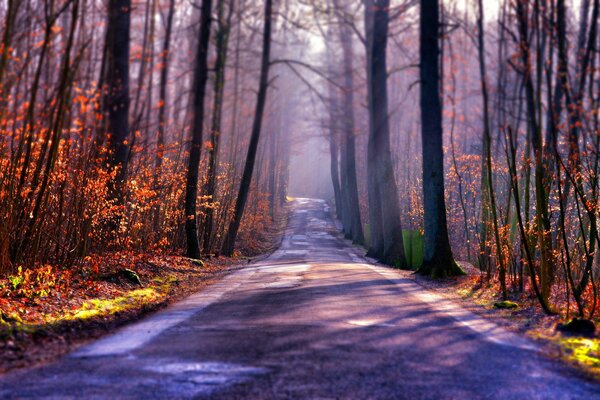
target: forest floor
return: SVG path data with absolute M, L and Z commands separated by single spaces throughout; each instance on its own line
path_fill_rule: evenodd
M 586 337 L 566 335 L 557 332 L 556 327 L 558 323 L 564 322 L 565 315 L 547 316 L 538 305 L 537 299 L 526 291 L 520 293 L 516 291 L 509 291 L 509 300 L 518 306 L 513 309 L 500 309 L 493 306 L 502 300 L 499 288 L 486 282 L 485 276 L 481 274 L 479 270 L 470 264 L 461 262 L 461 266 L 467 272 L 466 276 L 441 280 L 435 280 L 407 271 L 401 271 L 403 276 L 412 280 L 429 290 L 439 293 L 451 300 L 460 303 L 463 308 L 489 319 L 506 329 L 526 336 L 534 340 L 544 349 L 544 353 L 553 358 L 560 359 L 577 368 L 593 379 L 600 379 L 600 339 L 598 332 L 595 337 Z M 596 326 L 600 326 L 600 321 L 595 320 Z M 574 314 L 569 317 L 577 316 Z
M 239 256 L 231 258 L 213 257 L 198 261 L 179 256 L 123 252 L 88 257 L 75 267 L 63 270 L 47 266 L 20 271 L 0 281 L 0 373 L 50 362 L 84 344 L 108 333 L 125 324 L 138 320 L 149 313 L 164 307 L 219 281 L 226 275 L 241 268 L 248 263 L 272 253 L 279 245 L 287 216 L 282 215 L 275 224 L 264 232 L 260 245 L 253 244 L 252 249 L 245 253 L 255 257 Z

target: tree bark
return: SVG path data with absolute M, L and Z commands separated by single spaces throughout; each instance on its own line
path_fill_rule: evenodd
M 371 68 L 372 77 L 370 81 L 372 106 L 368 108 L 372 114 L 372 132 L 376 157 L 376 177 L 381 210 L 381 224 L 384 246 L 380 259 L 383 263 L 403 268 L 407 266 L 404 249 L 399 200 L 390 147 L 390 131 L 388 113 L 387 73 L 387 45 L 389 25 L 389 0 L 374 0 L 373 30 L 372 45 L 368 57 Z
M 116 173 L 111 190 L 111 198 L 119 205 L 124 204 L 124 186 L 127 169 L 127 164 L 129 152 L 129 106 L 130 102 L 129 93 L 129 68 L 131 0 L 109 0 L 108 33 L 108 63 L 107 80 L 108 88 L 107 103 L 108 111 L 109 147 L 110 151 L 109 164 Z
M 381 212 L 381 201 L 379 193 L 379 181 L 377 178 L 377 157 L 374 122 L 373 95 L 372 53 L 373 41 L 374 7 L 373 0 L 365 0 L 365 30 L 367 61 L 367 101 L 369 117 L 369 136 L 367 146 L 367 180 L 369 224 L 369 239 L 367 256 L 379 259 L 383 257 L 384 251 L 384 241 Z
M 342 106 L 343 112 L 343 128 L 345 140 L 345 155 L 342 166 L 343 172 L 342 176 L 343 178 L 342 185 L 346 190 L 346 223 L 345 227 L 347 235 L 355 244 L 364 244 L 364 240 L 359 203 L 358 188 L 356 168 L 355 124 L 354 117 L 354 80 L 353 75 L 354 71 L 353 64 L 352 35 L 347 23 L 341 22 L 339 34 L 342 46 L 343 72 L 344 77 Z
M 445 200 L 444 185 L 443 134 L 441 105 L 439 85 L 439 34 L 440 28 L 438 0 L 421 0 L 420 25 L 420 102 L 422 126 L 424 210 L 425 252 L 424 261 L 419 273 L 437 278 L 465 274 L 454 260 L 448 236 L 447 220 Z
M 342 221 L 343 206 L 342 199 L 342 190 L 340 180 L 340 161 L 339 150 L 340 144 L 339 125 L 336 115 L 338 107 L 337 94 L 337 89 L 330 81 L 327 86 L 329 98 L 328 99 L 329 114 L 328 125 L 329 134 L 328 139 L 330 154 L 330 172 L 334 193 L 336 217 Z M 330 45 L 333 39 L 333 33 L 330 25 L 326 33 L 327 53 L 327 58 L 328 78 L 333 81 L 335 77 L 332 58 L 333 47 Z
M 340 181 L 339 174 L 339 153 L 338 149 L 339 143 L 338 139 L 337 124 L 332 110 L 330 110 L 329 127 L 329 136 L 330 162 L 330 171 L 334 193 L 334 197 L 337 217 L 339 218 L 342 210 Z

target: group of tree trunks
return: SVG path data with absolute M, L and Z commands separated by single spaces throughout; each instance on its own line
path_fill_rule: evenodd
M 108 70 L 109 93 L 106 100 L 109 117 L 108 131 L 110 136 L 110 166 L 117 172 L 111 194 L 118 204 L 123 202 L 122 187 L 126 178 L 130 131 L 129 124 L 129 53 L 131 0 L 110 0 L 107 34 Z M 206 88 L 209 75 L 208 59 L 213 7 L 212 0 L 203 0 L 201 5 L 199 34 L 194 73 L 193 102 L 193 119 L 191 131 L 191 144 L 188 162 L 185 204 L 185 228 L 187 244 L 187 256 L 194 259 L 201 258 L 197 202 L 199 179 L 199 170 L 203 140 Z M 235 211 L 221 249 L 224 255 L 231 256 L 234 251 L 236 238 L 249 194 L 259 141 L 268 88 L 272 23 L 272 0 L 265 0 L 263 49 L 259 87 L 254 120 L 248 152 L 235 207 Z M 224 80 L 230 24 L 234 8 L 234 1 L 229 1 L 228 15 L 225 16 L 224 0 L 220 0 L 217 9 L 217 31 L 214 91 L 210 154 L 205 194 L 212 197 L 215 193 L 217 159 L 221 126 Z M 203 251 L 208 254 L 211 250 L 214 221 L 213 209 L 209 209 L 203 221 Z M 168 53 L 174 2 L 171 0 L 163 58 Z M 161 133 L 164 128 L 164 111 L 159 122 L 159 136 L 157 158 L 157 173 L 160 169 L 162 145 Z M 166 94 L 163 82 L 160 101 L 164 104 Z M 166 80 L 166 64 L 163 59 L 162 81 Z
M 353 98 L 354 87 L 353 78 L 352 30 L 348 22 L 346 4 L 341 0 L 333 0 L 342 50 L 343 83 L 336 83 L 330 66 L 330 149 L 332 178 L 337 210 L 348 238 L 359 244 L 368 244 L 368 254 L 384 263 L 402 268 L 408 267 L 404 249 L 400 205 L 390 143 L 390 125 L 389 121 L 387 47 L 389 34 L 390 0 L 364 0 L 364 44 L 366 53 L 367 103 L 369 122 L 367 153 L 369 243 L 365 243 L 361 222 L 356 179 Z M 423 179 L 425 234 L 425 260 L 419 272 L 441 278 L 464 273 L 454 260 L 448 236 L 444 188 L 444 167 L 442 133 L 442 111 L 440 101 L 439 76 L 439 34 L 440 30 L 439 5 L 437 0 L 422 0 L 421 4 L 420 59 L 423 160 Z M 337 125 L 336 113 L 342 116 L 342 127 Z M 328 62 L 332 64 L 332 57 L 328 57 Z M 337 105 L 340 96 L 342 105 Z

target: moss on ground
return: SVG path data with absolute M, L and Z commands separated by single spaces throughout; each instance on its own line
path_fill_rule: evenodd
M 29 334 L 71 321 L 81 321 L 107 317 L 115 314 L 140 310 L 148 306 L 155 305 L 167 299 L 173 285 L 179 282 L 176 276 L 156 277 L 148 287 L 127 291 L 121 296 L 110 298 L 95 298 L 84 301 L 80 307 L 60 315 L 43 315 L 44 323 L 34 323 L 25 321 L 16 313 L 9 315 L 0 314 L 0 338 L 10 337 L 17 333 Z
M 494 308 L 501 309 L 516 309 L 519 307 L 517 303 L 511 301 L 505 300 L 503 301 L 502 301 L 494 303 Z
M 155 288 L 150 287 L 146 288 L 133 290 L 128 292 L 123 296 L 107 299 L 92 299 L 84 302 L 80 308 L 62 318 L 57 319 L 56 323 L 63 320 L 90 319 L 89 318 L 105 316 L 137 309 L 141 306 L 148 304 L 152 304 L 162 300 L 165 296 L 164 292 L 158 292 Z
M 596 338 L 568 337 L 564 337 L 560 336 L 554 341 L 562 348 L 564 357 L 570 361 L 575 362 L 588 368 L 585 368 L 598 378 L 600 378 L 600 339 Z

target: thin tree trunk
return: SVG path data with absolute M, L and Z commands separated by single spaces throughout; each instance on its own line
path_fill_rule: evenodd
M 259 88 L 251 136 L 243 174 L 236 202 L 234 217 L 230 223 L 227 234 L 222 247 L 222 253 L 227 256 L 233 255 L 235 243 L 247 200 L 252 179 L 257 150 L 261 133 L 262 119 L 265 107 L 269 81 L 270 54 L 271 42 L 272 20 L 272 0 L 265 0 L 264 30 L 263 37 L 263 45 Z
M 516 6 L 521 44 L 521 56 L 524 67 L 523 74 L 526 98 L 531 145 L 535 161 L 535 190 L 536 212 L 536 224 L 541 256 L 540 265 L 540 291 L 543 307 L 550 309 L 548 302 L 550 293 L 551 241 L 549 236 L 550 228 L 546 190 L 544 183 L 546 172 L 544 161 L 544 152 L 541 132 L 538 122 L 538 110 L 536 106 L 536 97 L 532 75 L 531 53 L 529 43 L 529 20 L 528 5 L 518 2 Z
M 205 193 L 213 204 L 216 203 L 216 181 L 221 133 L 223 104 L 224 96 L 227 54 L 229 39 L 229 35 L 234 3 L 233 1 L 229 1 L 229 8 L 227 18 L 225 15 L 225 0 L 219 0 L 217 13 L 218 29 L 216 35 L 216 48 L 217 56 L 214 67 L 215 73 L 214 81 L 213 108 L 211 138 L 211 145 L 209 149 L 209 161 L 206 182 Z M 205 212 L 203 243 L 203 251 L 210 254 L 214 227 L 214 206 L 208 206 Z
M 13 36 L 16 19 L 21 0 L 8 0 L 4 26 L 4 31 L 2 37 L 2 46 L 0 50 L 0 120 L 2 120 L 8 104 L 7 97 L 8 93 L 5 93 L 4 76 L 7 69 L 10 52 L 9 50 Z
M 275 216 L 276 199 L 277 171 L 277 150 L 280 132 L 281 132 L 281 128 L 279 125 L 271 134 L 271 139 L 269 143 L 269 174 L 268 179 L 269 207 L 269 211 L 272 222 Z
M 175 0 L 169 0 L 169 6 L 163 46 L 160 58 L 160 76 L 159 93 L 158 116 L 157 146 L 156 151 L 154 179 L 154 187 L 158 194 L 163 189 L 159 187 L 165 148 L 165 135 L 167 120 L 166 109 L 167 111 L 167 88 L 169 72 L 169 57 L 173 18 L 175 10 Z M 154 227 L 157 234 L 160 227 L 160 206 L 161 202 L 157 202 L 154 215 Z
M 489 100 L 485 54 L 484 17 L 484 11 L 483 0 L 478 0 L 478 16 L 477 20 L 478 32 L 477 38 L 479 61 L 480 78 L 483 106 L 483 118 L 484 122 L 483 133 L 484 170 L 482 170 L 482 176 L 485 176 L 485 185 L 486 191 L 482 192 L 482 196 L 488 196 L 489 205 L 492 219 L 496 249 L 496 256 L 499 263 L 499 277 L 503 298 L 507 299 L 506 276 L 506 267 L 504 255 L 501 246 L 495 194 L 494 189 L 492 163 L 491 140 L 491 125 L 489 107 Z
M 336 217 L 342 221 L 343 206 L 342 201 L 342 190 L 340 180 L 340 170 L 339 149 L 340 145 L 339 130 L 339 125 L 336 117 L 337 109 L 337 88 L 330 82 L 327 84 L 329 97 L 328 102 L 329 111 L 328 109 L 328 125 L 329 134 L 328 139 L 330 154 L 330 172 L 334 194 Z M 327 58 L 328 78 L 333 81 L 335 78 L 335 74 L 333 68 L 332 52 L 334 51 L 333 47 L 331 43 L 333 39 L 333 33 L 330 25 L 326 33 L 326 42 L 328 45 L 326 54 Z

